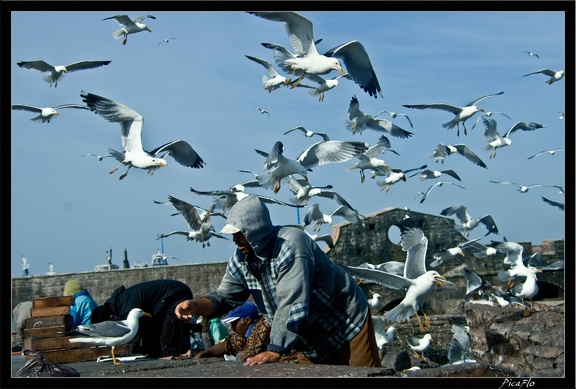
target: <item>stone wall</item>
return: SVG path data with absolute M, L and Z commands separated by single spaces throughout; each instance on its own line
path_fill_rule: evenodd
M 32 300 L 36 298 L 62 296 L 65 284 L 69 279 L 74 278 L 81 282 L 84 287 L 88 290 L 96 301 L 101 305 L 107 299 L 116 288 L 122 285 L 126 287 L 142 282 L 157 279 L 175 279 L 183 282 L 191 288 L 194 296 L 199 296 L 218 286 L 226 268 L 226 262 L 160 266 L 113 270 L 72 273 L 65 273 L 54 275 L 46 275 L 12 278 L 12 308 L 21 301 Z

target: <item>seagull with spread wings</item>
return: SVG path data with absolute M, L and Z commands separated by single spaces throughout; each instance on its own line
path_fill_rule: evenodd
M 266 90 L 270 93 L 275 90 L 285 85 L 286 77 L 280 75 L 272 65 L 266 60 L 251 56 L 244 55 L 249 59 L 261 65 L 267 70 L 269 75 L 263 75 L 261 81 L 264 88 Z
M 531 159 L 539 156 L 545 154 L 551 155 L 551 156 L 556 154 L 557 152 L 564 151 L 564 148 L 553 148 L 555 149 L 544 150 L 537 153 L 527 158 L 530 159 Z
M 229 209 L 237 202 L 243 198 L 249 196 L 249 194 L 236 189 L 224 190 L 200 191 L 193 189 L 195 188 L 190 187 L 190 192 L 200 195 L 207 196 L 211 196 L 216 206 L 215 208 L 222 210 L 222 214 L 226 214 Z M 262 201 L 268 204 L 286 205 L 291 207 L 302 208 L 302 205 L 293 204 L 262 195 L 255 195 Z
M 268 189 L 273 188 L 274 193 L 278 193 L 280 189 L 282 179 L 288 175 L 295 174 L 299 174 L 307 180 L 307 174 L 312 168 L 330 163 L 334 163 L 345 162 L 366 151 L 369 145 L 366 143 L 358 141 L 329 140 L 316 142 L 300 153 L 296 159 L 287 158 L 283 154 L 284 145 L 281 141 L 277 141 L 269 154 L 260 150 L 255 151 L 266 158 L 263 168 L 267 172 L 258 178 L 262 187 Z
M 386 136 L 381 135 L 377 143 L 371 146 L 362 154 L 357 155 L 356 157 L 359 161 L 346 167 L 345 171 L 350 171 L 358 169 L 360 173 L 361 183 L 365 183 L 365 175 L 364 170 L 370 170 L 374 172 L 380 172 L 380 175 L 387 175 L 389 166 L 384 160 L 377 158 L 377 156 L 388 150 L 397 154 L 395 151 L 390 149 L 390 142 Z
M 417 192 L 423 196 L 420 201 L 420 203 L 423 203 L 430 194 L 433 189 L 436 188 L 443 186 L 444 184 L 448 184 L 457 186 L 463 189 L 467 189 L 466 188 L 460 185 L 447 181 L 439 181 L 428 188 L 428 189 L 425 193 L 421 192 Z
M 321 211 L 318 203 L 315 203 L 308 208 L 303 221 L 303 225 L 306 226 L 313 224 L 313 231 L 315 232 L 320 230 L 323 224 L 327 224 L 332 225 L 334 218 L 338 216 L 343 218 L 350 223 L 359 223 L 365 218 L 355 210 L 343 205 L 340 206 L 330 214 L 325 214 Z
M 489 182 L 499 184 L 510 184 L 515 186 L 518 187 L 518 191 L 521 193 L 527 193 L 531 188 L 540 187 L 555 187 L 555 186 L 544 184 L 539 184 L 525 185 L 513 182 L 505 181 L 497 181 L 489 180 Z
M 504 136 L 499 136 L 497 129 L 497 121 L 491 118 L 484 118 L 483 121 L 485 126 L 484 139 L 489 143 L 483 148 L 486 150 L 490 150 L 490 159 L 495 158 L 498 147 L 499 148 L 511 146 L 512 140 L 509 138 L 511 134 L 519 130 L 526 131 L 533 131 L 539 128 L 544 128 L 545 126 L 541 124 L 533 122 L 523 121 L 514 123 L 506 132 Z
M 458 175 L 455 171 L 451 169 L 441 170 L 435 170 L 425 169 L 413 175 L 417 175 L 420 174 L 420 179 L 423 181 L 430 179 L 434 179 L 439 178 L 444 174 L 452 177 L 458 180 L 458 181 L 462 181 Z
M 328 141 L 330 140 L 329 136 L 325 133 L 321 132 L 316 132 L 309 130 L 302 126 L 297 126 L 285 132 L 283 135 L 287 135 L 289 133 L 297 130 L 301 131 L 304 135 L 305 137 L 309 137 L 309 138 L 315 135 L 321 137 L 324 141 Z
M 455 154 L 461 155 L 467 159 L 471 162 L 483 168 L 487 169 L 486 165 L 467 145 L 463 144 L 445 145 L 447 144 L 440 143 L 436 148 L 433 153 L 429 153 L 428 157 L 433 158 L 435 162 L 439 162 L 444 163 L 444 159 L 448 156 Z
M 145 24 L 141 22 L 148 18 L 153 19 L 157 19 L 152 15 L 144 15 L 131 19 L 126 14 L 121 14 L 110 17 L 102 19 L 102 21 L 114 19 L 121 27 L 120 29 L 115 31 L 112 35 L 114 39 L 119 39 L 123 38 L 122 44 L 125 45 L 129 34 L 133 34 L 144 31 L 148 31 L 151 32 L 151 29 Z
M 192 241 L 201 242 L 203 248 L 210 245 L 209 241 L 212 237 L 229 240 L 226 236 L 216 233 L 213 225 L 211 221 L 211 216 L 215 208 L 215 204 L 212 204 L 201 216 L 194 205 L 169 195 L 168 198 L 170 202 L 184 218 L 191 229 L 190 231 L 173 231 L 165 234 L 161 234 L 157 237 L 160 239 L 176 234 L 186 236 L 187 241 Z
M 348 118 L 345 122 L 345 127 L 354 134 L 358 131 L 361 135 L 363 130 L 368 129 L 379 132 L 383 132 L 399 138 L 406 138 L 410 137 L 414 134 L 408 131 L 407 131 L 388 120 L 384 119 L 378 119 L 360 110 L 360 104 L 356 96 L 353 96 L 349 105 L 348 112 Z
M 392 274 L 381 270 L 340 265 L 353 276 L 362 280 L 368 280 L 393 289 L 407 289 L 402 301 L 392 309 L 384 313 L 385 318 L 393 322 L 403 322 L 415 315 L 421 331 L 425 330 L 424 325 L 430 327 L 429 319 L 422 309 L 424 302 L 435 290 L 436 285 L 441 286 L 449 282 L 435 270 L 426 270 L 425 262 L 428 240 L 421 229 L 417 227 L 414 221 L 409 218 L 399 222 L 402 231 L 401 240 L 401 249 L 407 253 L 403 275 Z M 417 311 L 421 311 L 424 319 L 423 325 Z
M 24 69 L 30 69 L 46 73 L 48 73 L 42 78 L 49 83 L 50 87 L 54 84 L 55 89 L 56 88 L 59 80 L 63 77 L 63 73 L 68 73 L 81 70 L 92 69 L 107 65 L 111 63 L 111 60 L 87 60 L 75 62 L 67 65 L 59 65 L 53 66 L 42 60 L 37 60 L 33 61 L 18 61 L 17 65 Z
M 398 117 L 398 115 L 403 116 L 407 119 L 411 127 L 413 128 L 413 124 L 411 120 L 407 114 L 403 113 L 395 112 L 386 110 L 382 110 L 375 115 L 374 114 L 374 118 L 378 117 L 379 115 L 383 113 L 387 113 L 394 119 Z
M 454 205 L 456 206 L 451 206 L 444 209 L 439 213 L 444 216 L 450 216 L 455 215 L 461 223 L 456 225 L 456 228 L 467 236 L 471 231 L 481 224 L 485 226 L 488 231 L 484 236 L 491 234 L 500 234 L 493 218 L 489 213 L 479 218 L 473 218 L 468 211 L 467 207 L 463 205 Z
M 69 108 L 89 110 L 90 109 L 86 106 L 78 104 L 65 104 L 52 107 L 38 107 L 29 105 L 21 104 L 12 104 L 12 110 L 22 110 L 37 113 L 40 115 L 29 119 L 40 123 L 49 123 L 53 119 L 60 115 L 59 110 Z
M 543 75 L 549 76 L 549 79 L 545 82 L 550 85 L 560 80 L 564 77 L 565 73 L 564 70 L 555 71 L 550 69 L 542 69 L 537 71 L 526 74 L 522 77 L 524 77 L 535 74 L 545 74 Z
M 452 113 L 455 115 L 452 120 L 443 124 L 442 127 L 447 129 L 451 129 L 457 126 L 457 134 L 459 137 L 460 129 L 460 124 L 461 122 L 466 136 L 467 134 L 467 129 L 465 125 L 466 120 L 470 118 L 475 114 L 479 112 L 485 112 L 485 110 L 477 106 L 477 104 L 485 99 L 495 96 L 503 94 L 503 91 L 498 93 L 487 95 L 476 99 L 461 107 L 443 103 L 415 104 L 417 105 L 403 105 L 404 107 L 416 109 L 437 109 L 447 111 Z
M 126 172 L 118 177 L 121 181 L 132 167 L 148 170 L 148 174 L 153 174 L 155 169 L 167 165 L 165 156 L 170 155 L 180 164 L 187 167 L 198 169 L 204 167 L 204 161 L 187 141 L 181 140 L 174 140 L 156 148 L 149 152 L 143 149 L 141 137 L 144 119 L 139 113 L 124 105 L 111 100 L 82 90 L 81 95 L 82 99 L 92 111 L 108 121 L 120 124 L 123 153 L 113 149 L 109 149 L 110 154 L 121 163 L 108 173 L 112 174 L 123 165 L 129 166 Z
M 265 19 L 280 22 L 285 26 L 291 46 L 296 55 L 279 50 L 274 50 L 274 57 L 277 64 L 284 70 L 292 73 L 287 83 L 289 83 L 295 74 L 299 74 L 298 84 L 306 74 L 324 75 L 336 70 L 341 75 L 345 74 L 340 63 L 339 58 L 343 60 L 345 67 L 355 83 L 371 96 L 377 98 L 377 94 L 383 97 L 381 88 L 368 55 L 364 47 L 359 41 L 355 40 L 339 45 L 322 54 L 318 53 L 314 38 L 312 22 L 296 12 L 276 11 L 266 11 L 264 12 L 247 12 L 253 15 Z

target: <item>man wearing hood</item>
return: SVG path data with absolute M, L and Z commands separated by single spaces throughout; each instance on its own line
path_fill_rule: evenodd
M 343 269 L 332 261 L 304 231 L 294 227 L 273 225 L 267 208 L 257 196 L 248 196 L 236 203 L 231 209 L 221 233 L 231 233 L 237 248 L 229 262 L 224 276 L 217 289 L 200 298 L 183 301 L 175 309 L 176 316 L 186 322 L 190 322 L 195 314 L 210 317 L 221 317 L 245 302 L 251 295 L 259 310 L 271 325 L 270 342 L 266 350 L 246 360 L 245 365 L 254 365 L 279 361 L 283 355 L 289 354 L 292 348 L 300 352 L 299 363 L 309 363 L 377 367 L 381 366 L 367 299 L 365 295 L 351 276 Z

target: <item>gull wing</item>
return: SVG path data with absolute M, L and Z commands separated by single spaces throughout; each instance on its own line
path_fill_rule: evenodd
M 413 283 L 412 280 L 399 275 L 389 273 L 379 270 L 360 267 L 356 267 L 344 265 L 339 265 L 343 268 L 351 275 L 357 278 L 368 281 L 373 282 L 392 289 L 396 289 L 396 290 L 410 287 Z
M 174 140 L 163 145 L 151 151 L 150 154 L 155 155 L 161 154 L 165 155 L 169 154 L 180 164 L 187 167 L 196 168 L 202 168 L 204 165 L 204 161 L 197 153 L 188 142 L 181 140 Z

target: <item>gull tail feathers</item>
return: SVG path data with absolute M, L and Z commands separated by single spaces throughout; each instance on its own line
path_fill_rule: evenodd
M 448 122 L 447 122 L 442 125 L 442 127 L 449 130 L 453 128 L 457 125 L 458 121 L 456 120 L 452 120 Z
M 123 29 L 119 29 L 119 30 L 113 32 L 112 35 L 114 39 L 123 39 L 125 34 Z
M 384 313 L 384 317 L 388 320 L 394 322 L 402 322 L 410 318 L 414 313 L 414 309 L 412 306 L 408 306 L 400 304 L 391 310 Z

